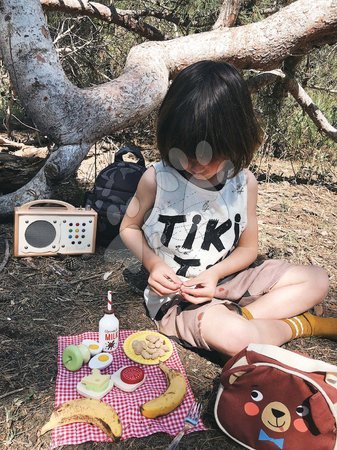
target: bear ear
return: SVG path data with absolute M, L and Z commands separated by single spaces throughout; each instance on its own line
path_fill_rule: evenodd
M 229 369 L 230 370 L 234 369 L 236 367 L 240 366 L 244 366 L 248 365 L 248 361 L 246 356 L 244 356 L 242 357 L 236 361 L 234 363 Z
M 230 368 L 225 368 L 228 370 L 224 370 L 221 376 L 221 381 L 223 385 L 223 386 L 228 385 L 234 384 L 237 379 L 246 373 L 249 372 L 254 369 L 255 366 L 249 365 L 247 358 L 244 356 L 242 357 L 236 361 L 234 363 Z
M 229 376 L 228 381 L 229 384 L 234 384 L 237 379 L 246 373 L 246 371 L 239 371 L 234 373 L 233 373 Z
M 246 372 L 245 370 L 239 370 L 236 372 L 232 370 L 236 368 L 236 367 L 245 366 L 247 366 L 248 362 L 246 356 L 243 356 L 234 363 L 229 370 L 230 370 L 230 376 L 229 374 L 228 382 L 229 384 L 233 384 L 236 380 Z
M 317 392 L 309 398 L 309 402 L 311 414 L 314 423 L 320 433 L 323 434 L 333 431 L 335 428 L 335 421 L 332 412 L 329 407 L 326 401 L 320 392 Z

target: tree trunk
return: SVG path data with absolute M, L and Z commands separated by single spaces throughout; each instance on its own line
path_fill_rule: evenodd
M 104 136 L 130 125 L 149 114 L 159 103 L 167 91 L 170 75 L 199 60 L 207 59 L 230 62 L 239 68 L 264 69 L 277 68 L 288 55 L 305 53 L 314 46 L 337 41 L 337 2 L 330 0 L 319 2 L 315 0 L 298 0 L 271 16 L 259 22 L 234 28 L 225 28 L 160 42 L 149 42 L 134 47 L 129 53 L 123 74 L 111 82 L 90 88 L 79 89 L 67 79 L 61 66 L 51 40 L 40 2 L 36 0 L 0 0 L 0 46 L 5 64 L 21 102 L 38 128 L 58 145 L 58 150 L 51 155 L 45 166 L 30 183 L 15 193 L 8 194 L 0 198 L 0 211 L 2 215 L 10 215 L 15 205 L 37 198 L 45 198 L 51 194 L 53 183 L 75 171 L 93 143 Z

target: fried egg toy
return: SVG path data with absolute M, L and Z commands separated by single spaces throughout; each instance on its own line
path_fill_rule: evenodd
M 88 347 L 88 348 L 92 357 L 96 355 L 102 351 L 102 346 L 97 341 L 90 339 L 86 339 L 82 341 L 82 345 L 83 344 Z
M 100 353 L 91 358 L 89 362 L 89 368 L 94 369 L 100 369 L 100 370 L 104 369 L 109 366 L 112 362 L 113 359 L 111 355 L 107 353 Z

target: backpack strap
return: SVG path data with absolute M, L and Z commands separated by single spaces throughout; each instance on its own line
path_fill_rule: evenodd
M 127 154 L 128 153 L 132 153 L 138 160 L 138 164 L 145 167 L 145 161 L 143 156 L 139 147 L 133 146 L 129 145 L 131 146 L 125 146 L 121 148 L 115 153 L 115 157 L 114 161 L 117 162 L 123 162 L 123 156 Z

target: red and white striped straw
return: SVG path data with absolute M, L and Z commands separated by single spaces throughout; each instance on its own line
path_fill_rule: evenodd
M 112 308 L 112 291 L 108 291 L 108 310 L 110 311 Z

